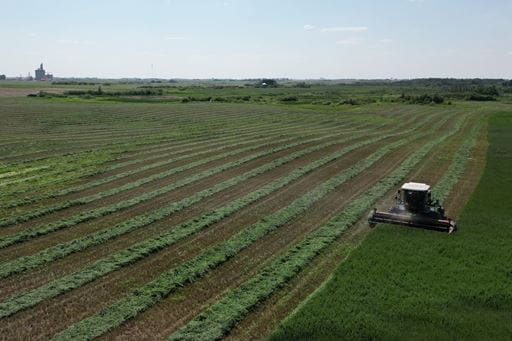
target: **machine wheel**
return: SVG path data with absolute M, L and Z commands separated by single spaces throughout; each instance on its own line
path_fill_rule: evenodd
M 450 223 L 450 227 L 448 233 L 450 234 L 456 231 L 457 231 L 457 226 L 455 222 L 451 221 Z
M 374 228 L 376 225 L 376 223 L 372 221 L 375 211 L 376 213 L 376 208 L 375 208 L 371 211 L 370 212 L 368 216 L 368 223 L 370 228 Z

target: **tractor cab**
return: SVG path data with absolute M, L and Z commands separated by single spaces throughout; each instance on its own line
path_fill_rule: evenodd
M 424 212 L 428 210 L 428 208 L 431 203 L 431 193 L 430 186 L 422 183 L 409 182 L 404 184 L 401 188 L 399 192 L 399 199 L 401 204 L 405 206 L 408 211 L 414 213 Z

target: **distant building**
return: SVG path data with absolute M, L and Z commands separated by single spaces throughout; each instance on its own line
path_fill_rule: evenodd
M 47 74 L 43 67 L 43 63 L 41 63 L 40 68 L 35 70 L 35 80 L 40 81 L 53 80 L 53 75 L 51 74 Z

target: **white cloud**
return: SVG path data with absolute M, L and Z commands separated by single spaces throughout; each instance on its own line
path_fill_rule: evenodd
M 366 31 L 369 29 L 365 26 L 346 26 L 344 27 L 333 27 L 323 28 L 319 31 L 324 32 L 361 32 Z
M 305 24 L 307 25 L 303 25 L 305 26 L 303 27 L 305 31 L 311 31 L 315 29 L 315 26 L 309 24 Z
M 512 56 L 512 51 L 509 51 L 507 54 Z
M 28 37 L 33 38 L 37 37 L 37 34 L 33 32 L 31 32 L 27 34 Z
M 185 40 L 186 38 L 182 36 L 169 36 L 164 39 L 168 40 Z
M 67 39 L 60 39 L 56 41 L 61 44 L 80 45 L 89 45 L 94 44 L 94 42 L 89 40 L 85 40 Z
M 392 43 L 393 41 L 393 40 L 388 38 L 384 38 L 379 40 L 380 43 L 385 43 L 383 44 L 388 43 Z
M 349 39 L 344 39 L 336 41 L 336 44 L 341 45 L 354 45 L 358 44 L 362 42 L 362 39 L 358 38 L 347 38 Z
M 170 55 L 166 54 L 158 53 L 147 51 L 142 51 L 142 52 L 135 54 L 139 56 L 152 57 L 170 57 Z

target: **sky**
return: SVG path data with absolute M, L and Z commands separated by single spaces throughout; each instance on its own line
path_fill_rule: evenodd
M 0 74 L 14 76 L 32 74 L 42 61 L 46 69 L 57 77 L 146 78 L 260 78 L 265 77 L 307 79 L 329 78 L 333 79 L 418 78 L 428 77 L 487 78 L 512 78 L 512 0 L 262 0 L 0 0 Z

